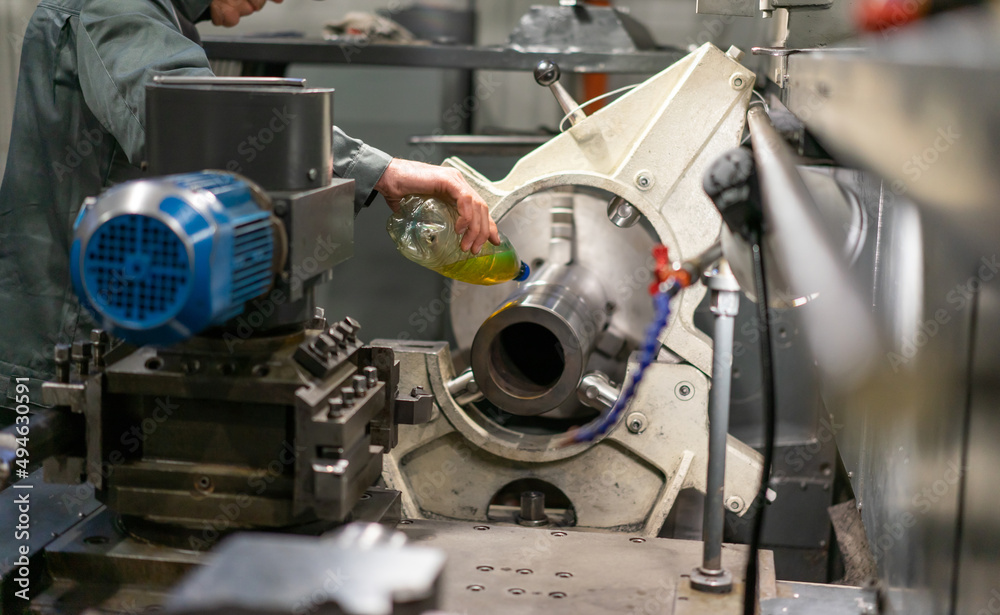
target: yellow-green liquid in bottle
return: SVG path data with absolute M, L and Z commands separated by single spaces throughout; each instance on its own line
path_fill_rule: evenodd
M 488 242 L 483 245 L 478 255 L 463 251 L 460 245 L 461 237 L 454 230 L 458 215 L 455 209 L 433 197 L 417 195 L 410 195 L 401 200 L 399 208 L 390 217 L 387 223 L 387 230 L 401 253 L 410 260 L 450 278 L 471 284 L 490 285 L 527 278 L 529 271 L 527 265 L 521 262 L 509 240 L 501 233 L 501 243 L 498 247 Z
M 503 251 L 492 254 L 475 256 L 434 269 L 445 276 L 460 281 L 474 284 L 489 285 L 496 284 L 512 280 L 519 276 L 522 264 L 514 250 Z

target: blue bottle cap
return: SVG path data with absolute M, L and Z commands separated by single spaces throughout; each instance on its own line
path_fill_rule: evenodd
M 522 261 L 520 269 L 517 276 L 513 279 L 519 282 L 527 279 L 530 275 L 530 267 L 526 263 Z

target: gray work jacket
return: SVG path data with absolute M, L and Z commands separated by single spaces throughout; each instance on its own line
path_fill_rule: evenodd
M 48 380 L 54 375 L 53 346 L 86 337 L 94 323 L 76 300 L 69 277 L 69 253 L 74 219 L 83 200 L 111 185 L 139 177 L 145 142 L 145 87 L 155 75 L 212 75 L 204 50 L 182 33 L 178 13 L 192 22 L 207 10 L 211 0 L 65 0 L 42 0 L 28 25 L 24 39 L 9 156 L 0 193 L 0 406 L 10 407 L 15 375 Z M 392 158 L 334 129 L 334 174 L 356 180 L 356 210 L 374 199 L 374 186 Z M 40 400 L 41 386 L 37 381 L 31 384 L 32 401 Z

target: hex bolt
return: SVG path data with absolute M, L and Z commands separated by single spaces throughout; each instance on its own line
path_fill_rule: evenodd
M 347 348 L 347 342 L 343 333 L 335 328 L 336 327 L 331 327 L 327 332 L 329 336 L 333 339 L 338 349 L 343 350 Z
M 95 366 L 102 367 L 106 364 L 104 358 L 110 343 L 110 336 L 103 330 L 94 328 L 91 332 L 91 341 L 93 345 L 93 355 Z
M 313 340 L 311 345 L 316 352 L 321 355 L 325 355 L 335 350 L 328 339 L 321 335 Z
M 89 374 L 89 366 L 92 353 L 92 343 L 89 341 L 81 341 L 73 342 L 71 353 L 72 360 L 77 366 L 80 376 L 86 376 Z
M 70 368 L 71 350 L 69 345 L 65 344 L 57 344 L 54 350 L 54 360 L 56 365 L 57 381 L 64 383 L 68 383 L 70 379 Z
M 626 422 L 627 427 L 630 432 L 635 434 L 639 434 L 646 430 L 647 420 L 644 414 L 637 412 L 633 412 L 627 417 Z
M 343 404 L 345 408 L 349 408 L 354 405 L 355 397 L 355 393 L 353 388 L 349 386 L 341 387 L 341 396 L 343 400 Z
M 340 397 L 333 397 L 328 400 L 328 412 L 327 414 L 328 418 L 334 418 L 339 416 L 343 413 L 344 407 L 344 400 Z
M 327 323 L 325 315 L 325 309 L 321 307 L 315 307 L 313 318 L 309 325 L 309 329 L 318 329 L 322 330 L 327 328 Z
M 526 491 L 521 493 L 520 506 L 520 511 L 517 520 L 520 525 L 538 526 L 547 524 L 549 520 L 545 510 L 545 498 L 544 493 L 537 491 Z
M 367 391 L 367 380 L 365 376 L 361 375 L 355 375 L 352 379 L 352 384 L 355 395 L 358 398 L 364 397 Z
M 357 338 L 356 334 L 360 330 L 361 326 L 358 321 L 348 316 L 342 321 L 336 325 L 337 329 L 343 332 L 346 339 L 351 342 L 354 342 Z
M 378 371 L 376 367 L 372 366 L 365 366 L 363 371 L 366 381 L 368 388 L 372 388 L 375 387 L 378 381 Z

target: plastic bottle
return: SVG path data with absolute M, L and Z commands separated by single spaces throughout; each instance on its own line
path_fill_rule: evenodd
M 398 209 L 387 220 L 387 230 L 401 254 L 410 260 L 450 278 L 464 282 L 482 285 L 491 285 L 513 280 L 521 281 L 529 276 L 529 267 L 519 259 L 515 250 L 508 239 L 500 232 L 501 243 L 498 247 L 486 241 L 478 255 L 461 250 L 461 237 L 454 229 L 459 215 L 456 209 L 433 197 L 421 195 L 408 195 L 401 200 Z

